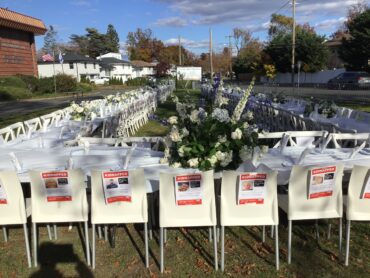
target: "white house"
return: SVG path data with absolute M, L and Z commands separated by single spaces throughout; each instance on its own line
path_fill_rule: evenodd
M 38 67 L 39 77 L 51 77 L 55 74 L 65 74 L 74 76 L 78 82 L 81 81 L 82 76 L 88 78 L 91 80 L 100 77 L 100 70 L 99 61 L 92 58 L 77 54 L 72 53 L 62 54 L 63 58 L 63 64 L 59 63 L 58 59 L 55 57 L 55 62 L 47 61 L 38 61 Z
M 102 77 L 113 78 L 118 78 L 122 79 L 123 82 L 125 82 L 130 78 L 132 78 L 133 74 L 133 70 L 132 66 L 130 62 L 122 59 L 122 55 L 119 53 L 108 53 L 97 57 L 98 60 L 101 68 L 100 71 L 100 76 Z
M 155 75 L 155 64 L 146 62 L 144 61 L 136 60 L 132 60 L 131 63 L 133 67 L 133 78 L 140 77 L 144 77 L 151 76 Z

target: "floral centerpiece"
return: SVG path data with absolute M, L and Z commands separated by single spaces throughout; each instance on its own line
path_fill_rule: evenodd
M 203 171 L 212 169 L 219 171 L 229 169 L 237 169 L 243 160 L 250 158 L 254 148 L 258 142 L 258 135 L 257 130 L 253 122 L 253 114 L 249 111 L 245 111 L 245 107 L 254 84 L 253 80 L 235 108 L 231 116 L 223 106 L 227 104 L 227 99 L 222 96 L 222 90 L 217 90 L 213 106 L 208 112 L 202 108 L 195 109 L 194 104 L 181 103 L 175 98 L 177 111 L 179 116 L 173 116 L 168 119 L 168 122 L 171 126 L 171 130 L 167 137 L 169 147 L 165 152 L 165 157 L 160 161 L 163 163 L 169 163 L 171 167 L 197 168 Z
M 337 113 L 338 107 L 333 101 L 323 100 L 316 102 L 312 100 L 313 101 L 308 102 L 305 107 L 304 115 L 308 117 L 311 113 L 315 111 L 320 115 L 326 118 L 331 118 L 335 117 L 336 113 Z
M 84 101 L 79 104 L 77 104 L 74 102 L 71 103 L 71 111 L 70 116 L 71 114 L 71 119 L 76 121 L 87 120 L 92 120 L 97 117 L 96 110 L 96 106 L 94 102 L 86 101 Z

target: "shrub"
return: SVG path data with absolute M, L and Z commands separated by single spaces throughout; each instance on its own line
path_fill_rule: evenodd
M 192 81 L 184 80 L 177 79 L 176 82 L 176 88 L 179 89 L 191 89 L 192 87 Z
M 38 91 L 38 83 L 39 79 L 34 76 L 30 75 L 20 75 L 20 74 L 16 76 L 18 77 L 25 83 L 28 90 L 33 93 L 34 92 Z
M 126 85 L 131 86 L 145 86 L 149 84 L 149 79 L 145 77 L 139 77 L 132 79 L 130 78 L 126 81 Z
M 26 90 L 28 89 L 23 88 L 7 86 L 1 86 L 0 89 L 0 101 L 8 101 L 26 98 L 30 97 L 32 95 Z
M 83 83 L 78 83 L 76 89 L 77 92 L 91 92 L 93 88 L 93 86 L 89 84 Z
M 54 81 L 53 77 L 46 77 L 44 78 L 40 78 L 38 81 L 38 91 L 41 93 L 45 94 L 49 93 L 53 93 L 54 91 Z
M 77 82 L 75 78 L 69 75 L 63 74 L 59 74 L 57 75 L 56 76 L 56 86 L 57 92 L 72 92 L 76 90 L 77 86 Z M 37 90 L 41 93 L 52 93 L 55 91 L 54 86 L 54 77 L 46 77 L 44 78 L 40 78 L 38 81 L 39 85 Z
M 81 75 L 80 81 L 81 83 L 85 83 L 90 84 L 91 82 L 89 77 L 83 75 L 82 77 Z
M 11 76 L 7 77 L 1 77 L 0 80 L 0 86 L 3 87 L 3 86 L 14 87 L 27 89 L 27 85 L 26 84 L 22 79 L 16 76 Z

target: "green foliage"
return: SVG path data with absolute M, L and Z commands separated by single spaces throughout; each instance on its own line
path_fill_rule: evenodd
M 132 79 L 130 78 L 126 81 L 126 85 L 131 86 L 145 86 L 149 84 L 149 79 L 145 77 L 137 77 Z
M 302 28 L 297 30 L 296 41 L 296 61 L 302 61 L 303 63 L 302 71 L 307 72 L 316 72 L 325 68 L 328 58 L 329 52 L 327 46 L 324 45 L 325 37 L 318 35 L 310 29 Z M 270 56 L 279 72 L 291 72 L 291 49 L 292 33 L 277 33 L 270 41 L 265 50 L 268 55 Z
M 91 81 L 90 80 L 87 76 L 83 75 L 82 75 L 80 79 L 80 82 L 83 83 L 90 84 Z
M 339 49 L 339 54 L 345 63 L 346 68 L 350 70 L 363 70 L 370 71 L 370 66 L 368 63 L 368 59 L 370 59 L 370 9 L 368 9 L 355 17 L 352 21 L 348 23 L 349 32 L 351 36 L 348 40 L 344 39 L 342 44 Z
M 93 89 L 93 85 L 85 83 L 78 83 L 76 87 L 76 91 L 79 92 L 91 92 Z
M 122 78 L 118 77 L 112 77 L 111 79 L 110 77 L 109 84 L 112 85 L 123 85 L 123 81 Z
M 0 88 L 4 86 L 12 87 L 21 88 L 27 89 L 27 84 L 20 78 L 16 76 L 11 76 L 7 77 L 0 77 Z
M 106 36 L 106 43 L 107 51 L 110 52 L 119 52 L 119 37 L 117 32 L 112 24 L 109 24 L 107 29 Z
M 28 91 L 27 89 L 19 87 L 3 86 L 1 86 L 0 89 L 0 101 L 8 101 L 22 99 L 30 97 L 31 95 Z
M 17 75 L 17 77 L 18 77 L 25 83 L 28 90 L 33 93 L 34 91 L 35 93 L 38 89 L 38 78 L 34 77 L 36 76 L 26 75 Z
M 191 89 L 192 87 L 192 81 L 184 80 L 180 79 L 176 79 L 176 89 Z
M 56 82 L 57 92 L 73 92 L 76 90 L 77 86 L 77 82 L 75 78 L 69 75 L 63 74 L 59 74 L 57 75 L 56 76 Z M 39 80 L 38 91 L 43 94 L 48 93 L 52 93 L 55 91 L 54 86 L 54 78 L 52 77 L 47 77 L 45 78 L 40 78 Z

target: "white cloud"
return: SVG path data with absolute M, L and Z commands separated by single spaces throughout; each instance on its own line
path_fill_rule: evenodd
M 179 17 L 171 17 L 167 18 L 162 18 L 157 20 L 154 24 L 157 26 L 161 26 L 178 27 L 183 27 L 187 25 L 187 20 L 184 19 Z
M 91 2 L 90 2 L 86 0 L 78 0 L 76 1 L 72 1 L 71 4 L 77 6 L 89 7 L 91 6 Z
M 334 26 L 336 28 L 337 28 L 346 21 L 346 19 L 345 17 L 341 17 L 339 18 L 333 19 L 329 19 L 318 22 L 314 25 L 315 28 L 322 31 L 328 30 L 332 30 Z
M 204 40 L 196 41 L 184 38 L 181 38 L 181 43 L 185 48 L 194 49 L 199 49 L 208 48 L 209 46 L 209 40 Z M 178 38 L 171 38 L 165 41 L 166 46 L 167 45 L 178 45 L 179 43 L 179 42 Z

